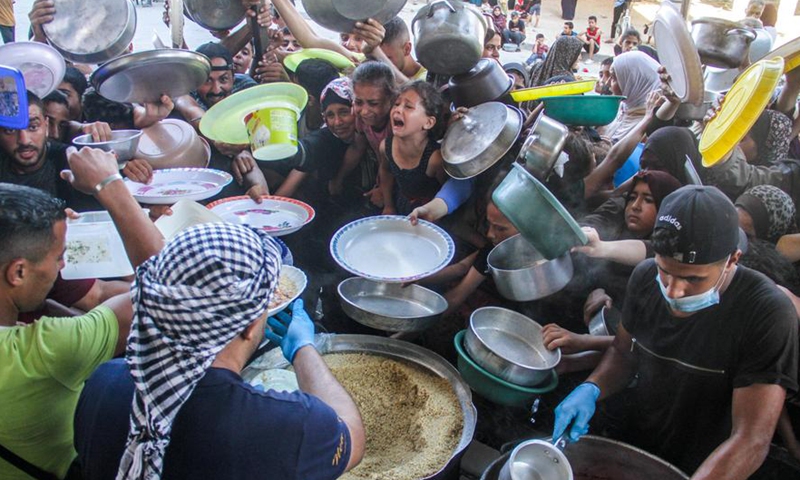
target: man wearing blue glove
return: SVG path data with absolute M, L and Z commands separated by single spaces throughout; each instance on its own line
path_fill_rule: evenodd
M 757 470 L 766 457 L 787 391 L 797 391 L 798 341 L 797 315 L 789 301 L 767 277 L 737 264 L 746 243 L 738 226 L 738 215 L 732 203 L 715 187 L 685 186 L 663 199 L 651 241 L 656 258 L 639 263 L 629 281 L 622 321 L 613 344 L 595 371 L 556 408 L 554 438 L 566 432 L 573 442 L 588 431 L 596 402 L 626 388 L 635 377 L 633 410 L 627 412 L 629 427 L 615 436 L 666 459 L 699 480 L 746 479 Z
M 271 319 L 271 336 L 295 368 L 300 392 L 259 391 L 243 381 L 239 374 L 264 338 L 269 300 L 277 284 L 281 265 L 279 245 L 262 231 L 239 225 L 216 223 L 194 226 L 178 234 L 162 251 L 139 266 L 131 293 L 134 315 L 124 360 L 106 362 L 88 380 L 78 404 L 75 419 L 75 443 L 84 479 L 168 479 L 185 478 L 241 479 L 262 478 L 289 479 L 334 479 L 359 463 L 363 455 L 365 439 L 363 425 L 356 405 L 332 374 L 313 345 L 314 327 L 300 301 L 294 302 L 289 313 Z

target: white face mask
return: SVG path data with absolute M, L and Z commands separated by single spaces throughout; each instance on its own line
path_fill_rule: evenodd
M 656 276 L 656 280 L 660 288 L 663 297 L 672 311 L 684 313 L 693 313 L 715 305 L 719 304 L 720 300 L 719 288 L 720 288 L 726 275 L 726 268 L 724 268 L 718 280 L 713 287 L 709 290 L 700 294 L 673 299 L 668 296 L 666 287 L 663 283 L 658 272 Z M 729 254 L 725 262 L 726 267 L 731 257 Z

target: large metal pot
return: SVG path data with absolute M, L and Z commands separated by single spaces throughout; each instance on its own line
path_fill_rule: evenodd
M 135 34 L 137 18 L 135 6 L 131 0 L 100 0 L 96 1 L 82 0 L 59 0 L 56 13 L 52 22 L 44 24 L 43 28 L 50 44 L 55 48 L 68 60 L 79 63 L 96 64 L 105 62 L 120 55 L 127 50 Z
M 473 177 L 485 171 L 499 161 L 511 148 L 516 141 L 522 129 L 523 116 L 520 111 L 498 102 L 488 102 L 472 108 L 459 120 L 450 125 L 444 137 L 441 149 L 445 171 L 453 178 L 464 179 Z
M 503 297 L 515 301 L 531 301 L 546 297 L 561 290 L 573 277 L 573 265 L 569 251 L 555 259 L 547 261 L 522 235 L 518 234 L 505 240 L 492 249 L 488 257 L 488 265 L 498 291 Z
M 544 345 L 541 325 L 520 313 L 500 307 L 483 307 L 474 311 L 470 318 L 470 323 L 464 338 L 464 346 L 471 359 L 489 372 L 512 384 L 529 387 L 541 384 L 550 378 L 561 357 L 560 348 L 550 352 Z
M 475 66 L 482 56 L 484 38 L 488 27 L 488 20 L 478 9 L 464 2 L 452 0 L 438 0 L 420 9 L 414 18 L 411 25 L 415 40 L 415 51 L 419 62 L 431 72 L 446 75 L 457 75 L 467 72 Z
M 246 7 L 240 2 L 232 2 L 220 0 L 184 0 L 184 12 L 187 17 L 204 28 L 210 30 L 227 30 L 232 28 L 239 24 L 245 17 L 246 13 Z
M 465 107 L 469 108 L 484 103 L 498 100 L 509 93 L 514 83 L 512 77 L 507 74 L 499 63 L 493 59 L 481 58 L 476 65 L 466 73 L 454 76 L 450 79 L 448 88 L 453 104 L 457 107 Z
M 473 404 L 470 388 L 452 365 L 436 353 L 408 342 L 379 336 L 341 334 L 343 335 L 316 335 L 315 345 L 321 353 L 364 353 L 383 356 L 412 364 L 434 375 L 441 377 L 452 386 L 460 406 L 460 412 L 463 417 L 463 426 L 459 442 L 447 463 L 436 473 L 421 480 L 431 480 L 443 478 L 457 469 L 462 455 L 472 440 L 477 420 L 477 412 Z M 251 381 L 264 370 L 290 367 L 289 362 L 285 360 L 280 349 L 276 348 L 263 354 L 242 371 L 242 376 L 245 381 Z
M 521 148 L 518 160 L 525 163 L 527 170 L 535 177 L 541 181 L 545 181 L 549 175 L 564 146 L 569 132 L 567 127 L 542 113 L 537 119 Z
M 692 21 L 692 37 L 703 64 L 723 68 L 732 68 L 740 66 L 744 59 L 748 58 L 750 44 L 756 36 L 753 30 L 745 27 L 739 23 L 711 17 L 704 17 Z
M 369 18 L 374 19 L 383 25 L 393 18 L 401 11 L 407 0 L 302 0 L 306 11 L 313 21 L 324 27 L 337 32 L 351 32 L 357 21 L 364 21 Z
M 627 444 L 606 438 L 590 435 L 585 435 L 577 442 L 568 444 L 563 451 L 572 468 L 575 478 L 589 478 L 623 480 L 687 480 L 689 477 L 675 467 L 661 459 L 647 452 Z M 510 452 L 495 460 L 482 474 L 481 480 L 498 480 L 500 471 L 510 456 Z

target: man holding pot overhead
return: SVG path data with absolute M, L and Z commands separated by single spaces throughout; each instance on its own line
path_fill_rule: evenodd
M 715 187 L 685 186 L 665 198 L 659 211 L 652 239 L 655 257 L 639 264 L 629 280 L 622 322 L 613 344 L 595 371 L 555 409 L 554 439 L 565 433 L 574 441 L 587 432 L 597 399 L 604 399 L 630 386 L 634 407 L 625 413 L 630 426 L 620 433 L 620 439 L 650 451 L 691 474 L 693 479 L 746 479 L 764 462 L 787 391 L 797 391 L 798 343 L 797 316 L 790 302 L 765 276 L 738 264 L 745 242 L 739 230 L 735 206 Z

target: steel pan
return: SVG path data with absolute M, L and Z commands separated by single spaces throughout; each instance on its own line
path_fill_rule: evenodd
M 55 48 L 67 59 L 79 63 L 96 64 L 105 62 L 125 52 L 132 40 L 136 29 L 136 11 L 133 2 L 129 0 L 58 0 L 53 21 L 42 26 L 50 44 Z
M 238 1 L 220 0 L 184 0 L 184 12 L 187 17 L 204 28 L 211 30 L 228 30 L 236 26 L 245 18 L 246 10 L 242 2 Z

